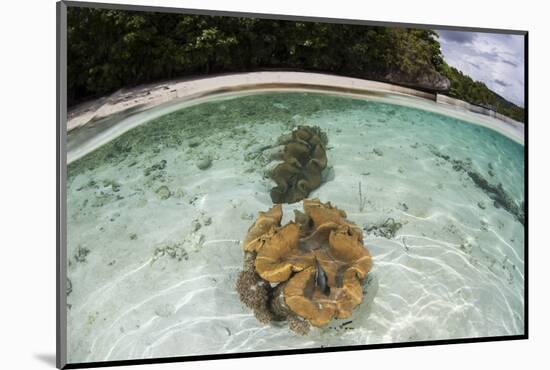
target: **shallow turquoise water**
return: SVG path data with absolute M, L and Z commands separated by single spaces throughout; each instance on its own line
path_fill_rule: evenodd
M 69 359 L 74 362 L 358 344 L 519 334 L 523 333 L 524 271 L 524 229 L 521 222 L 524 196 L 524 147 L 489 129 L 435 113 L 381 102 L 309 93 L 268 93 L 219 100 L 182 109 L 137 127 L 69 166 L 68 183 L 68 237 L 69 277 L 73 289 L 68 297 Z M 403 225 L 391 239 L 365 231 L 365 240 L 375 264 L 365 287 L 368 297 L 354 313 L 352 329 L 342 330 L 337 322 L 301 338 L 284 327 L 262 326 L 240 302 L 232 286 L 243 262 L 240 243 L 257 212 L 271 207 L 269 189 L 274 185 L 264 174 L 271 164 L 266 147 L 274 144 L 276 138 L 300 124 L 317 125 L 327 133 L 329 140 L 327 181 L 311 195 L 346 210 L 349 219 L 367 230 L 391 217 Z M 211 160 L 211 166 L 205 170 L 197 168 L 198 161 Z M 300 205 L 284 206 L 286 215 Z

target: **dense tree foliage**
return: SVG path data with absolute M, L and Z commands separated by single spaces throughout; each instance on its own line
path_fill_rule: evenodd
M 209 73 L 235 72 L 268 69 L 295 69 L 325 72 L 370 79 L 383 80 L 421 87 L 437 85 L 443 74 L 450 75 L 441 55 L 439 43 L 433 31 L 427 30 L 259 19 L 91 9 L 70 7 L 68 13 L 68 99 L 70 104 L 109 93 L 120 88 L 158 80 Z M 473 101 L 469 96 L 461 99 Z M 420 84 L 418 76 L 423 76 Z

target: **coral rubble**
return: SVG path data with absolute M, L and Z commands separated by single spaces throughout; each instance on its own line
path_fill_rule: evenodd
M 295 211 L 295 220 L 281 226 L 282 210 L 281 205 L 276 205 L 266 212 L 260 212 L 259 217 L 250 228 L 243 244 L 245 255 L 244 269 L 239 276 L 236 287 L 242 302 L 252 309 L 260 322 L 286 320 L 293 331 L 303 335 L 308 334 L 310 325 L 320 327 L 326 325 L 334 318 L 342 319 L 350 316 L 354 308 L 361 303 L 363 291 L 361 285 L 372 265 L 372 259 L 362 240 L 362 231 L 358 226 L 347 220 L 345 212 L 327 203 L 322 203 L 317 199 L 303 201 L 304 212 Z
M 275 181 L 276 185 L 270 192 L 273 203 L 294 203 L 302 200 L 308 197 L 310 192 L 318 188 L 321 184 L 321 172 L 327 167 L 327 158 L 326 153 L 327 137 L 318 127 L 300 126 L 292 132 L 291 136 L 283 138 L 280 144 L 284 145 L 282 156 L 283 162 L 279 163 L 270 173 L 270 177 Z
M 480 173 L 474 169 L 470 159 L 464 161 L 451 158 L 450 156 L 443 153 L 433 146 L 432 145 L 429 149 L 435 156 L 452 164 L 453 170 L 464 173 L 469 176 L 473 183 L 491 199 L 496 208 L 502 208 L 513 216 L 519 222 L 523 225 L 525 224 L 525 218 L 524 201 L 516 202 L 504 189 L 500 182 L 496 185 L 491 183 Z M 488 169 L 493 170 L 493 168 L 491 164 Z

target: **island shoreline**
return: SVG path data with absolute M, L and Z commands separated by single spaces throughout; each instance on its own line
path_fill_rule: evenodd
M 136 126 L 160 115 L 214 98 L 259 92 L 280 91 L 294 91 L 315 92 L 364 98 L 381 99 L 395 97 L 400 101 L 394 103 L 440 113 L 490 128 L 522 144 L 524 143 L 524 124 L 487 109 L 437 93 L 431 93 L 388 83 L 320 73 L 280 71 L 264 71 L 211 76 L 188 79 L 178 79 L 121 89 L 111 95 L 77 105 L 69 110 L 67 115 L 68 149 L 67 162 L 71 163 Z M 148 116 L 147 111 L 153 111 Z

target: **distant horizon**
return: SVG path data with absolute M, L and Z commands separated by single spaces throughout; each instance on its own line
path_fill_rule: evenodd
M 506 99 L 524 109 L 525 98 L 524 93 L 524 65 L 525 61 L 524 54 L 524 35 L 518 35 L 464 31 L 435 30 L 438 34 L 442 53 L 445 60 L 449 65 L 456 68 L 473 79 L 484 83 L 492 90 Z

